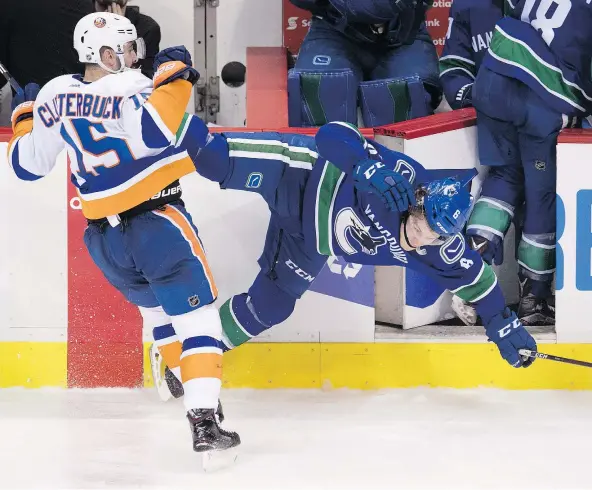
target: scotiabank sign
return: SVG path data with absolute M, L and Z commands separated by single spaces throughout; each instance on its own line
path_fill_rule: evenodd
M 288 0 L 284 0 L 283 19 L 284 45 L 292 55 L 296 55 L 310 25 L 311 14 L 307 11 L 297 8 Z M 433 6 L 428 12 L 426 22 L 429 31 L 436 46 L 439 56 L 443 48 L 445 36 L 448 28 L 448 13 L 453 1 L 435 0 Z

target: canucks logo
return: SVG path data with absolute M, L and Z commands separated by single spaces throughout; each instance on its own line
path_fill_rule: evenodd
M 446 264 L 450 265 L 455 263 L 463 256 L 465 249 L 465 241 L 463 236 L 459 233 L 449 238 L 441 247 L 440 251 L 440 255 L 442 259 Z
M 361 251 L 369 255 L 376 255 L 379 247 L 384 245 L 388 242 L 384 236 L 375 237 L 370 234 L 370 226 L 365 226 L 358 216 L 355 213 L 352 208 L 344 208 L 338 214 L 335 220 L 335 235 L 341 249 L 345 252 L 350 255 L 357 253 L 358 251 L 350 241 L 350 237 L 361 246 Z
M 260 187 L 262 183 L 263 177 L 262 173 L 256 172 L 254 172 L 249 175 L 245 184 L 246 188 L 254 189 Z

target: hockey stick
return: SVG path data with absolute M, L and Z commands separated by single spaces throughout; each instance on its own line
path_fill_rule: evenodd
M 23 92 L 23 90 L 18 83 L 11 75 L 3 64 L 0 61 L 0 74 L 3 75 L 14 90 L 21 93 Z
M 520 349 L 519 354 L 523 356 L 534 358 L 546 359 L 560 362 L 582 366 L 587 367 L 592 367 L 592 363 L 563 357 L 546 354 L 540 352 L 532 351 L 525 349 Z

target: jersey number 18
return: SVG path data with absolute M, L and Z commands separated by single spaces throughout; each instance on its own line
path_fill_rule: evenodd
M 571 9 L 572 5 L 571 0 L 526 0 L 522 11 L 521 20 L 532 25 L 536 29 L 541 31 L 541 35 L 547 45 L 550 45 L 555 36 L 555 30 L 562 27 Z M 538 2 L 536 10 L 534 8 Z M 534 9 L 534 18 L 532 15 Z

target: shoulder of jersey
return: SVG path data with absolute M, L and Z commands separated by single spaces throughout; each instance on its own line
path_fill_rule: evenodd
M 75 75 L 61 75 L 51 80 L 44 85 L 41 89 L 37 99 L 49 99 L 53 98 L 56 94 L 62 92 L 66 92 L 69 87 L 74 87 L 81 86 L 82 82 L 75 77 Z
M 139 70 L 127 70 L 121 73 L 109 75 L 102 79 L 104 82 L 114 94 L 121 95 L 125 97 L 129 97 L 152 88 L 153 84 L 152 80 L 143 75 Z

